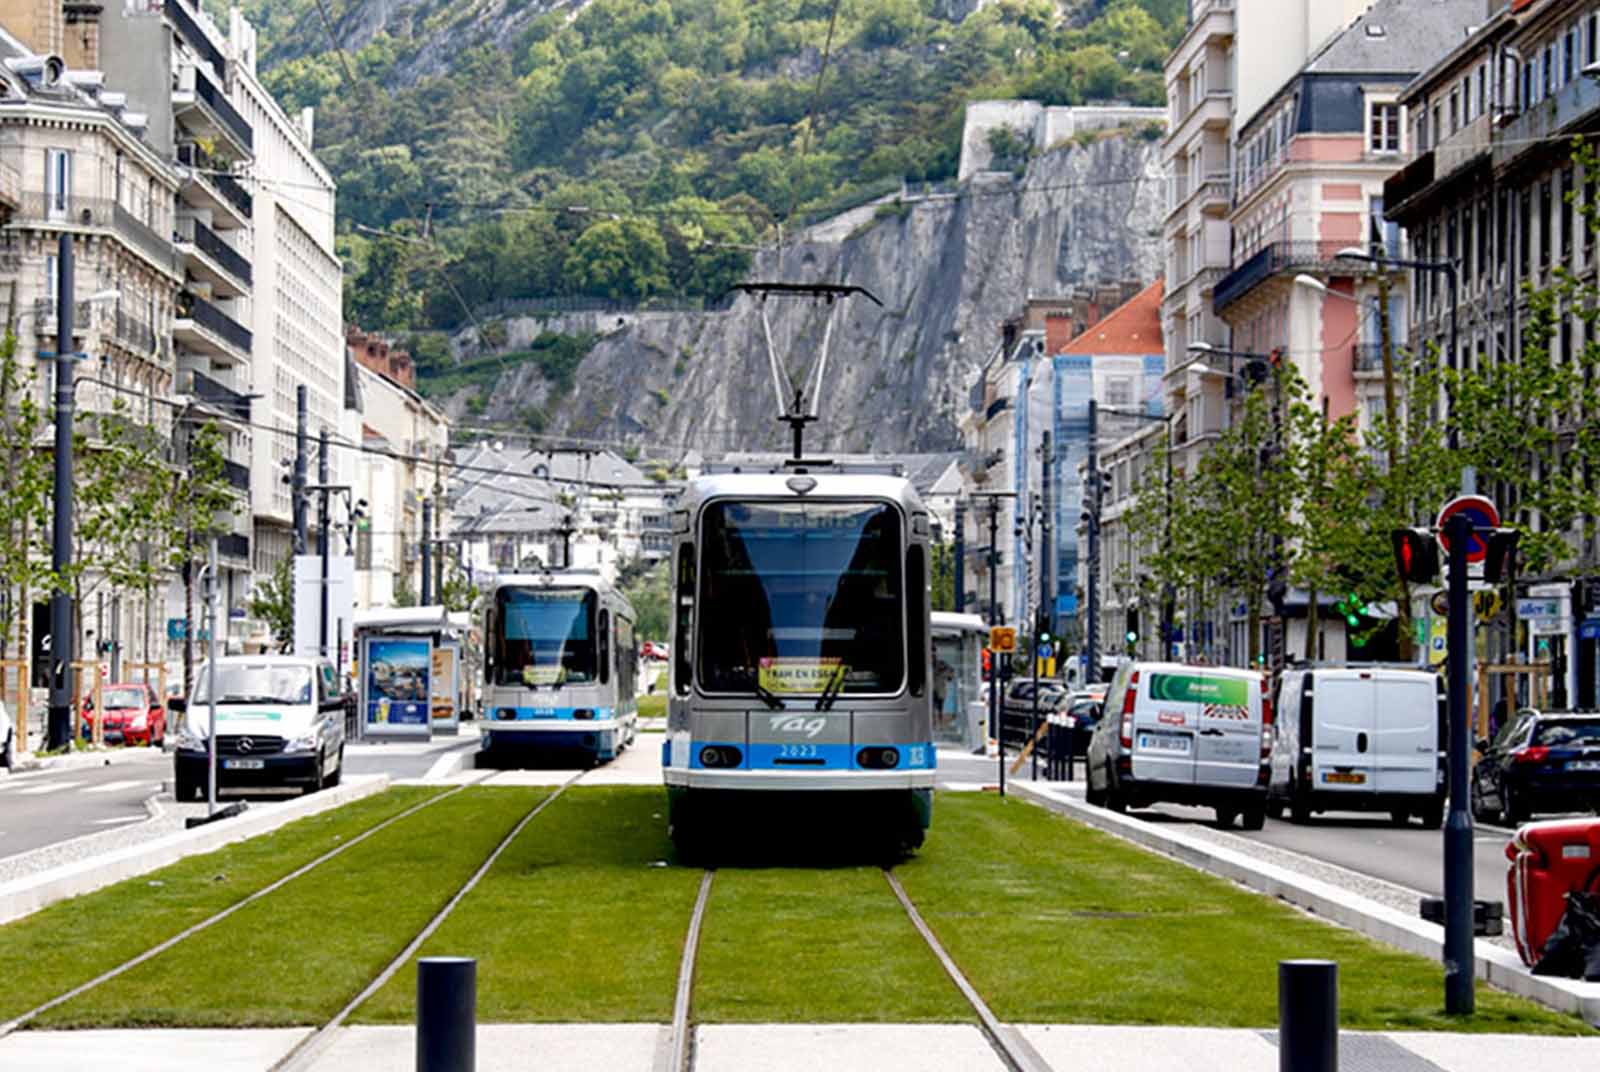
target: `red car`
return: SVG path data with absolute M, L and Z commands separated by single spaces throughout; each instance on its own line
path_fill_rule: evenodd
M 665 661 L 670 657 L 670 651 L 669 646 L 666 642 L 645 640 L 642 645 L 641 652 L 642 658 L 658 661 Z
M 104 709 L 103 742 L 109 744 L 134 744 L 160 746 L 164 743 L 166 724 L 165 707 L 151 686 L 141 683 L 102 685 L 101 693 Z M 95 715 L 92 694 L 84 703 L 82 735 L 85 740 L 93 739 Z

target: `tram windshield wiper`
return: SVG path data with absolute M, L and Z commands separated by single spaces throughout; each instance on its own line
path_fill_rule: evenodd
M 786 706 L 782 699 L 761 683 L 758 675 L 747 669 L 738 670 L 736 675 L 751 685 L 753 694 L 762 701 L 765 706 L 772 710 L 785 710 Z
M 845 665 L 840 665 L 836 673 L 825 688 L 816 703 L 815 709 L 819 711 L 831 710 L 841 691 L 849 667 Z

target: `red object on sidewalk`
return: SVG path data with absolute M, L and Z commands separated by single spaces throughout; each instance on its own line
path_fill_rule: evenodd
M 1543 953 L 1544 945 L 1564 914 L 1566 893 L 1578 891 L 1600 891 L 1600 818 L 1543 821 L 1522 826 L 1504 850 L 1510 863 L 1507 878 L 1508 909 L 1517 950 L 1526 964 L 1533 966 Z

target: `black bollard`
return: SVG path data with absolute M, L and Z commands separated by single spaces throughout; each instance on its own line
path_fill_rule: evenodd
M 418 960 L 416 1072 L 475 1072 L 475 1054 L 476 960 L 471 958 L 449 957 L 431 957 Z
M 1307 959 L 1279 961 L 1279 1036 L 1280 1072 L 1338 1072 L 1338 1006 L 1337 963 L 1332 961 Z

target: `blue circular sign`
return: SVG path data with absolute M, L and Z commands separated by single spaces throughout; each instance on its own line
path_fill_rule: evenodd
M 1476 495 L 1463 495 L 1449 501 L 1441 509 L 1436 520 L 1437 538 L 1442 549 L 1448 554 L 1450 550 L 1447 528 L 1448 521 L 1458 515 L 1465 515 L 1475 530 L 1492 529 L 1499 527 L 1500 517 L 1494 503 L 1485 497 Z M 1482 563 L 1487 556 L 1488 544 L 1481 532 L 1474 531 L 1466 551 L 1466 558 L 1469 564 Z

